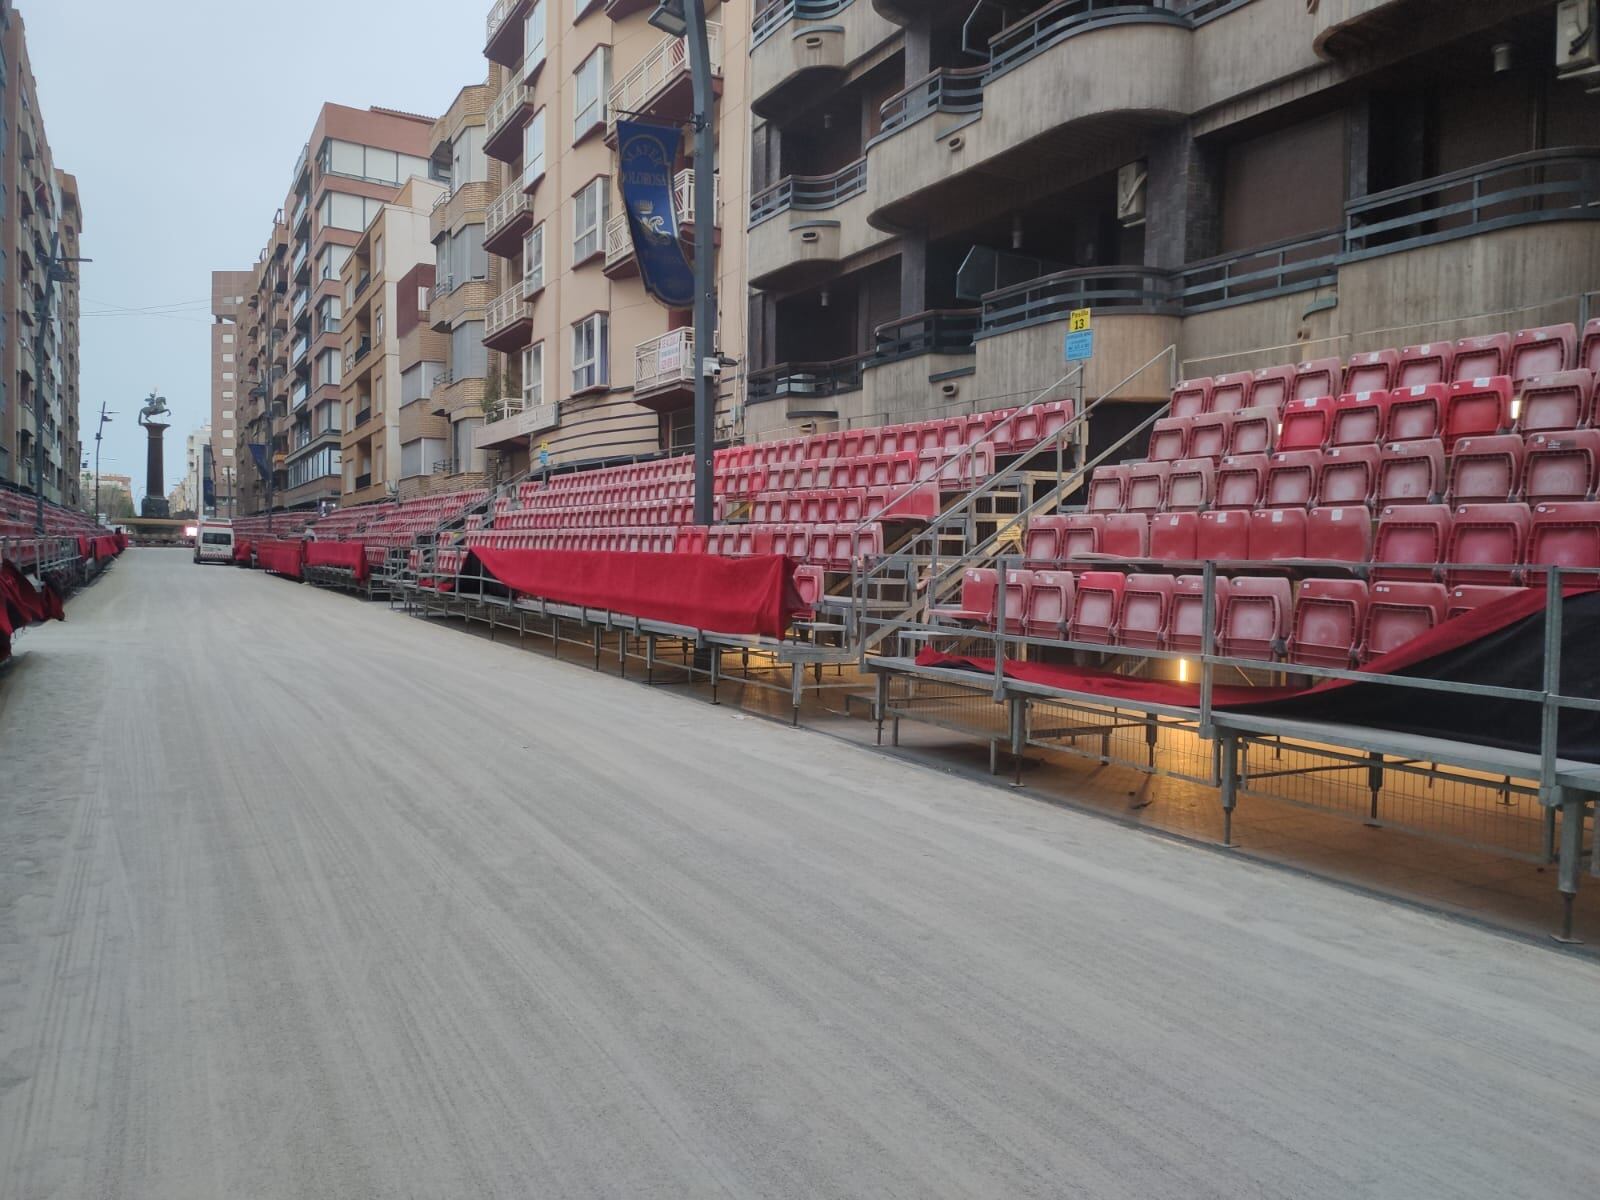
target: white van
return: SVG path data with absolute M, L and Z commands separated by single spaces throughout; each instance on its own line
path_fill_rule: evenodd
M 230 519 L 202 518 L 197 522 L 194 546 L 194 563 L 213 562 L 232 563 L 234 556 L 234 540 Z

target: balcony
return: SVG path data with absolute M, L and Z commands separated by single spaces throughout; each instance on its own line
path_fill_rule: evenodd
M 604 271 L 609 277 L 620 278 L 634 275 L 637 270 L 626 211 L 611 216 L 606 227 L 606 249 Z M 686 240 L 692 241 L 695 218 L 694 169 L 686 169 L 678 172 L 674 179 L 674 207 L 679 226 Z M 714 234 L 720 235 L 721 221 L 720 173 L 714 181 L 714 204 L 717 214 Z
M 612 87 L 607 110 L 607 140 L 615 140 L 615 119 L 620 112 L 666 120 L 687 118 L 693 114 L 686 38 L 669 38 L 657 44 L 638 65 Z M 719 91 L 723 71 L 722 28 L 720 23 L 706 22 L 714 84 Z
M 296 324 L 300 323 L 302 317 L 306 316 L 309 302 L 309 293 L 303 289 L 295 293 L 291 309 L 292 319 Z
M 781 0 L 753 16 L 750 54 L 751 108 L 758 116 L 771 118 L 838 85 L 851 67 L 900 33 L 899 29 L 862 0 Z
M 692 402 L 694 391 L 695 367 L 694 337 L 692 328 L 680 328 L 638 344 L 635 351 L 634 402 L 658 412 L 674 410 Z
M 831 272 L 836 265 L 888 240 L 888 235 L 868 224 L 867 165 L 863 158 L 830 175 L 813 177 L 790 176 L 754 195 L 750 201 L 750 227 L 748 250 L 751 286 L 765 289 L 790 290 Z
M 783 399 L 799 403 L 799 410 L 804 410 L 807 402 L 858 391 L 862 388 L 864 368 L 871 357 L 869 352 L 830 362 L 784 364 L 749 373 L 747 381 L 747 404 L 754 404 Z
M 355 427 L 354 432 L 359 432 L 360 427 L 370 420 L 372 416 L 372 411 L 370 407 L 359 410 L 356 415 L 354 423 Z
M 297 409 L 303 406 L 309 397 L 309 384 L 302 380 L 295 383 L 291 389 L 291 403 L 293 408 Z
M 296 251 L 291 263 L 291 270 L 296 282 L 303 283 L 309 281 L 310 267 L 309 242 L 302 242 Z
M 369 336 L 363 336 L 359 341 L 354 351 L 351 361 L 351 366 L 358 365 L 372 351 L 372 343 Z
M 533 108 L 533 89 L 517 79 L 502 90 L 489 109 L 485 130 L 484 151 L 489 156 L 508 163 L 518 158 L 521 152 L 523 118 Z
M 486 211 L 483 243 L 486 251 L 504 257 L 512 257 L 519 251 L 521 238 L 532 226 L 532 199 L 524 192 L 520 180 L 506 188 Z
M 560 403 L 531 404 L 518 395 L 488 402 L 485 406 L 485 422 L 473 435 L 473 445 L 476 450 L 497 449 L 530 439 L 535 435 L 556 427 L 560 420 Z
M 484 56 L 503 67 L 513 68 L 520 62 L 523 54 L 523 20 L 532 0 L 497 0 L 487 16 Z
M 489 307 L 485 315 L 484 344 L 491 349 L 504 351 L 518 349 L 526 344 L 531 330 L 532 306 L 522 295 L 521 280 L 502 293 Z

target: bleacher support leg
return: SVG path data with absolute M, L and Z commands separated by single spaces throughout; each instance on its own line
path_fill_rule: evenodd
M 1238 784 L 1238 750 L 1237 739 L 1231 735 L 1224 735 L 1218 738 L 1221 756 L 1221 774 L 1220 787 L 1223 810 L 1223 832 L 1222 845 L 1229 848 L 1235 845 L 1232 836 L 1232 821 L 1237 802 Z
M 554 657 L 559 661 L 560 650 L 559 617 L 552 617 L 552 649 Z
M 603 629 L 599 626 L 594 626 L 592 639 L 593 647 L 593 669 L 599 672 L 601 657 Z
M 1561 931 L 1554 936 L 1556 941 L 1568 944 L 1581 944 L 1581 940 L 1574 935 L 1574 909 L 1579 883 L 1584 821 L 1587 804 L 1585 794 L 1557 788 L 1549 799 L 1559 804 L 1562 813 L 1558 875 L 1558 886 L 1562 896 L 1562 914 Z
M 721 676 L 721 650 L 717 647 L 711 647 L 707 652 L 711 685 L 711 703 L 719 706 L 718 689 Z
M 646 685 L 653 685 L 653 673 L 655 657 L 656 642 L 654 634 L 646 634 Z
M 802 692 L 804 673 L 804 664 L 795 660 L 791 665 L 791 687 L 792 725 L 797 728 L 802 700 Z
M 627 637 L 627 631 L 619 628 L 618 638 L 619 677 L 626 679 Z
M 876 726 L 876 743 L 880 748 L 883 744 L 883 730 L 888 694 L 888 677 L 886 673 L 879 671 L 876 676 L 874 703 L 874 718 Z
M 1008 699 L 1010 721 L 1011 747 L 1013 759 L 1013 787 L 1021 787 L 1024 759 L 1023 753 L 1026 742 L 1026 696 L 1014 695 Z
M 1379 818 L 1379 798 L 1384 782 L 1383 756 L 1375 752 L 1369 752 L 1369 762 L 1377 764 L 1368 768 L 1368 787 L 1370 799 L 1368 820 L 1363 823 L 1370 827 L 1382 827 Z

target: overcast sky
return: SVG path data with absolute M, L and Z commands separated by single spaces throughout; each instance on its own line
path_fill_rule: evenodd
M 82 265 L 81 431 L 92 468 L 94 432 L 102 399 L 116 415 L 102 446 L 101 471 L 134 475 L 142 496 L 145 448 L 133 417 L 151 387 L 166 396 L 174 415 L 165 458 L 168 490 L 182 477 L 186 435 L 209 419 L 209 272 L 253 265 L 322 102 L 388 107 L 436 117 L 462 87 L 486 77 L 482 48 L 489 0 L 273 0 L 269 3 L 234 0 L 19 0 L 47 134 L 57 165 L 79 179 L 85 222 Z

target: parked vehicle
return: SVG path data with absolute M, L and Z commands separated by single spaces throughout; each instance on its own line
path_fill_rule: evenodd
M 233 559 L 234 541 L 231 521 L 227 519 L 203 518 L 197 522 L 194 543 L 194 563 L 213 562 L 231 563 Z

